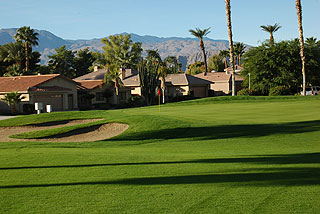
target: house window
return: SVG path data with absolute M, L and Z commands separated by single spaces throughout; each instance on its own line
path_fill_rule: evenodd
M 97 92 L 96 95 L 96 101 L 104 101 L 104 97 L 102 92 Z

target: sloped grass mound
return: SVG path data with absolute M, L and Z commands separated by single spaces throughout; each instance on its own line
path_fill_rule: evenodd
M 291 101 L 289 102 L 296 101 L 309 101 L 320 100 L 320 96 L 222 96 L 218 97 L 213 97 L 198 99 L 169 104 L 170 105 L 182 105 L 189 104 L 187 105 L 194 104 L 212 104 L 231 103 L 241 103 L 262 102 L 286 102 Z
M 57 134 L 45 137 L 39 138 L 38 139 L 46 140 L 51 141 L 75 142 L 79 142 L 96 141 L 108 139 L 118 135 L 127 130 L 129 126 L 127 124 L 115 123 L 109 123 L 105 124 L 95 125 L 91 126 L 77 129 L 59 134 Z
M 128 125 L 119 123 L 106 123 L 106 121 L 102 119 L 92 119 L 90 120 L 70 120 L 52 121 L 34 124 L 30 124 L 26 126 L 18 127 L 12 127 L 18 132 L 24 132 L 16 134 L 10 136 L 10 138 L 21 139 L 27 139 L 51 141 L 79 142 L 103 140 L 110 138 L 118 135 L 128 129 Z M 7 127 L 5 128 L 0 128 L 1 129 L 11 129 Z M 30 132 L 25 132 L 27 130 Z

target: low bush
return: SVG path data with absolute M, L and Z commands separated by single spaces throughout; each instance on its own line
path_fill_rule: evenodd
M 244 88 L 240 90 L 237 92 L 238 97 L 239 96 L 243 96 L 256 95 L 260 95 L 258 94 L 260 93 L 255 90 L 251 89 L 249 90 L 248 88 Z
M 34 114 L 35 112 L 35 108 L 34 104 L 24 104 L 23 107 L 23 113 L 26 114 Z
M 269 96 L 277 96 L 286 95 L 290 95 L 290 89 L 288 87 L 284 86 L 276 86 L 272 88 L 270 88 L 269 92 Z
M 132 95 L 128 103 L 127 104 L 128 107 L 140 107 L 145 105 L 145 101 L 142 96 L 136 95 Z

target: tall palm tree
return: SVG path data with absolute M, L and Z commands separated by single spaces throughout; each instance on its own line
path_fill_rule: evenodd
M 264 25 L 260 26 L 262 30 L 267 32 L 270 34 L 270 38 L 269 42 L 271 46 L 272 45 L 274 44 L 274 40 L 273 33 L 274 33 L 282 27 L 278 24 L 280 23 L 277 23 L 273 25 L 266 25 L 266 26 Z
M 225 64 L 225 69 L 229 68 L 228 67 L 228 65 L 227 58 L 228 58 L 230 54 L 228 50 L 221 50 L 219 54 L 220 56 L 224 58 Z
M 114 64 L 112 64 L 105 66 L 107 67 L 107 71 L 104 77 L 104 82 L 108 84 L 114 83 L 114 87 L 116 96 L 114 98 L 115 104 L 118 104 L 119 98 L 118 100 L 119 91 L 119 87 L 123 86 L 123 82 L 121 80 L 119 70 L 120 72 L 120 68 L 118 65 Z
M 229 42 L 230 60 L 231 67 L 232 71 L 232 96 L 235 96 L 235 79 L 234 58 L 233 54 L 234 55 L 233 45 L 232 34 L 231 17 L 231 11 L 230 0 L 225 0 L 226 8 L 227 24 L 228 28 Z
M 165 91 L 166 87 L 165 83 L 166 81 L 165 79 L 168 74 L 168 68 L 164 65 L 160 65 L 158 69 L 158 73 L 160 81 L 161 81 L 160 86 L 162 93 L 162 103 L 165 103 Z
M 8 76 L 19 76 L 23 75 L 22 63 L 25 57 L 25 55 L 23 51 L 23 46 L 21 42 L 16 42 L 14 43 L 8 43 L 3 46 L 3 51 L 6 55 L 3 60 L 5 62 L 9 64 L 11 64 L 6 68 L 7 72 L 3 75 Z
M 205 76 L 208 71 L 207 67 L 207 63 L 205 49 L 203 39 L 203 37 L 210 33 L 210 28 L 209 28 L 202 30 L 198 28 L 194 29 L 196 30 L 190 29 L 189 31 L 191 34 L 200 40 L 200 47 L 202 51 L 204 59 L 205 71 Z
M 300 52 L 302 63 L 302 67 L 303 85 L 303 96 L 307 95 L 306 94 L 305 88 L 306 76 L 305 67 L 306 69 L 306 60 L 304 48 L 303 30 L 302 21 L 302 9 L 301 0 L 296 0 L 296 5 L 298 21 L 299 28 L 300 44 Z
M 235 43 L 234 48 L 234 52 L 236 56 L 237 54 L 238 60 L 238 65 L 241 66 L 241 58 L 242 56 L 245 52 L 246 45 L 244 43 L 238 42 L 239 43 Z
M 31 27 L 29 26 L 25 26 L 18 29 L 17 32 L 14 37 L 18 41 L 24 42 L 25 50 L 25 60 L 26 58 L 25 67 L 25 71 L 28 72 L 29 68 L 29 58 L 30 58 L 29 54 L 30 50 L 33 45 L 38 45 L 38 33 L 34 32 L 34 30 L 29 28 Z
M 16 114 L 16 104 L 20 103 L 22 99 L 26 98 L 16 91 L 14 92 L 12 92 L 5 94 L 4 98 L 0 99 L 3 101 L 7 103 L 11 108 L 11 112 L 12 114 Z

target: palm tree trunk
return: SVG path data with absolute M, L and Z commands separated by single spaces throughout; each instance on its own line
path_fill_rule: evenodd
M 118 86 L 115 80 L 115 90 L 116 94 L 115 98 L 114 102 L 115 100 L 115 104 L 118 104 L 119 102 L 118 96 L 119 92 Z
M 306 61 L 304 47 L 303 31 L 302 22 L 302 11 L 301 0 L 296 0 L 296 5 L 298 20 L 299 27 L 300 45 L 300 52 L 302 63 L 302 73 L 303 81 L 302 79 L 303 85 L 303 96 L 306 96 L 306 92 L 305 88 L 306 82 L 306 74 L 305 70 L 306 66 Z
M 207 61 L 206 56 L 205 49 L 204 45 L 203 40 L 200 40 L 200 47 L 202 51 L 204 58 L 205 72 L 205 76 L 208 72 L 207 65 Z
M 269 40 L 270 44 L 270 45 L 274 45 L 274 38 L 272 33 L 270 33 L 270 42 Z
M 16 115 L 17 110 L 16 109 L 16 104 L 14 103 L 13 102 L 11 107 L 12 107 L 11 111 L 12 109 L 12 114 L 15 115 Z
M 230 58 L 230 62 L 232 70 L 232 96 L 235 96 L 235 78 L 234 65 L 233 46 L 232 34 L 231 17 L 231 11 L 230 0 L 225 0 L 226 8 L 227 21 L 228 29 L 229 40 Z
M 164 105 L 165 102 L 165 79 L 163 76 L 161 79 L 161 83 L 162 97 L 162 101 Z
M 163 105 L 165 102 L 165 90 L 166 89 L 162 88 L 162 99 Z
M 25 71 L 28 72 L 29 64 L 28 49 L 28 42 L 25 42 L 25 54 L 26 60 L 25 65 L 26 67 L 25 66 Z

